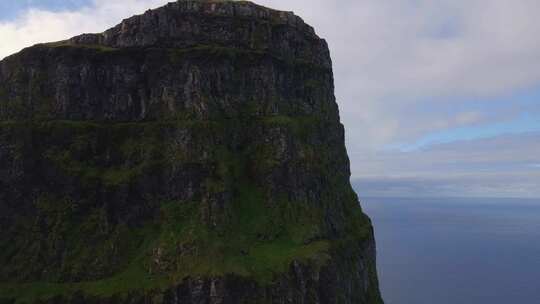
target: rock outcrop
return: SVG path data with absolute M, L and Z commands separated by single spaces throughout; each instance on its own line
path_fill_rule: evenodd
M 120 25 L 100 34 L 86 34 L 64 41 L 33 46 L 0 61 L 0 264 L 0 302 L 91 303 L 381 303 L 375 267 L 375 247 L 371 222 L 363 213 L 349 182 L 349 163 L 344 145 L 344 133 L 333 91 L 332 63 L 326 42 L 318 37 L 312 28 L 292 13 L 272 10 L 247 2 L 182 0 L 122 21 Z

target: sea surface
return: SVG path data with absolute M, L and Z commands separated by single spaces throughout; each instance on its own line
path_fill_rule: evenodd
M 435 199 L 361 198 L 363 210 L 373 219 L 377 244 L 379 280 L 385 304 L 540 304 L 540 200 L 514 199 L 491 199 L 467 198 Z

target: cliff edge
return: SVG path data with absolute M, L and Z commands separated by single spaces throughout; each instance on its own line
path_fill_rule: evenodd
M 190 1 L 182 0 L 122 21 L 119 25 L 100 34 L 84 34 L 65 41 L 36 45 L 0 61 L 0 265 L 0 303 L 322 303 L 382 303 L 378 288 L 373 232 L 370 220 L 363 213 L 349 181 L 350 171 L 334 90 L 331 59 L 326 42 L 293 13 L 273 10 L 244 1 Z

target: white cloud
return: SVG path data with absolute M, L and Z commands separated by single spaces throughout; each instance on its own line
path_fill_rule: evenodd
M 426 149 L 402 153 L 395 151 L 389 151 L 369 156 L 364 159 L 366 165 L 357 174 L 355 183 L 361 194 L 368 196 L 481 196 L 496 197 L 540 197 L 540 171 L 533 164 L 540 164 L 540 134 L 536 133 L 508 136 L 501 136 L 489 139 L 457 142 L 432 146 Z
M 19 16 L 14 20 L 5 22 L 0 22 L 0 37 L 2 37 L 2 44 L 0 44 L 0 58 L 7 56 L 20 50 L 25 47 L 38 43 L 62 40 L 82 33 L 97 32 L 101 32 L 118 23 L 123 19 L 132 15 L 142 13 L 149 8 L 157 7 L 169 2 L 165 0 L 122 0 L 116 1 L 94 0 L 91 5 L 87 6 L 75 11 L 69 11 L 53 12 L 41 9 L 32 9 Z

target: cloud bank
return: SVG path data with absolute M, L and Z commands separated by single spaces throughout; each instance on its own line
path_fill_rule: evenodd
M 368 174 L 359 174 L 354 183 L 361 196 L 383 196 L 414 197 L 418 196 L 435 197 L 439 196 L 450 197 L 509 197 L 540 198 L 540 153 L 540 132 L 526 134 L 499 136 L 492 138 L 467 141 L 459 141 L 446 144 L 435 145 L 422 149 L 408 152 L 386 151 L 360 161 L 367 165 L 362 169 Z
M 117 24 L 123 19 L 135 14 L 139 14 L 150 8 L 158 7 L 168 2 L 164 0 L 119 0 L 115 1 L 101 0 L 94 0 L 76 10 L 66 11 L 51 11 L 41 8 L 32 8 L 24 12 L 14 19 L 2 22 L 0 19 L 0 35 L 3 41 L 0 45 L 0 58 L 7 56 L 29 46 L 39 43 L 62 40 L 66 39 L 84 32 L 86 33 L 101 32 Z

